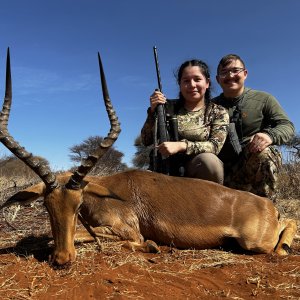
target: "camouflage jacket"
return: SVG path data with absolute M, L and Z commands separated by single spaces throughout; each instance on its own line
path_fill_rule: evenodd
M 225 141 L 227 134 L 227 130 L 229 122 L 229 117 L 227 111 L 223 107 L 210 102 L 205 108 L 195 112 L 187 111 L 183 106 L 179 107 L 177 113 L 179 140 L 187 143 L 186 155 L 194 155 L 206 152 L 213 153 L 217 155 L 220 151 Z M 148 108 L 148 115 L 145 123 L 141 131 L 141 136 L 143 144 L 146 146 L 153 144 L 153 137 L 154 117 Z

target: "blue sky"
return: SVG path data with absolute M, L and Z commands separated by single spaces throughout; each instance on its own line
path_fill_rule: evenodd
M 221 57 L 229 53 L 237 53 L 245 60 L 248 70 L 247 86 L 269 92 L 278 99 L 299 132 L 300 56 L 300 0 L 228 0 L 224 1 L 176 0 L 153 0 L 149 1 L 133 0 L 50 0 L 11 0 L 1 2 L 0 17 L 0 92 L 4 97 L 6 48 L 10 46 L 13 84 L 13 104 L 9 126 L 9 131 L 28 151 L 47 158 L 54 170 L 67 169 L 72 165 L 68 155 L 70 147 L 93 135 L 106 136 L 109 126 L 102 99 L 97 58 L 97 52 L 101 52 L 111 98 L 120 119 L 122 131 L 115 145 L 117 149 L 125 154 L 124 162 L 129 165 L 135 152 L 134 140 L 138 135 L 145 119 L 150 95 L 157 86 L 152 46 L 157 46 L 162 80 L 163 92 L 170 98 L 175 98 L 179 92 L 173 74 L 183 61 L 193 58 L 203 59 L 210 67 L 213 80 L 213 95 L 219 94 L 220 90 L 215 80 L 216 67 Z M 0 156 L 9 153 L 0 144 Z

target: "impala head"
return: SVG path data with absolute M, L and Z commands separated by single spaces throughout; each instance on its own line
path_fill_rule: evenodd
M 101 81 L 104 101 L 111 125 L 110 133 L 104 139 L 99 147 L 83 161 L 82 165 L 73 173 L 56 176 L 45 163 L 27 151 L 19 145 L 9 133 L 7 128 L 12 99 L 12 91 L 9 48 L 7 52 L 6 77 L 6 85 L 5 96 L 2 110 L 0 114 L 0 141 L 16 156 L 26 164 L 41 178 L 42 182 L 32 187 L 17 193 L 5 202 L 0 209 L 14 204 L 36 200 L 40 197 L 44 197 L 44 203 L 49 213 L 52 232 L 54 240 L 54 251 L 52 257 L 52 262 L 56 264 L 61 265 L 74 261 L 75 259 L 74 237 L 78 213 L 79 208 L 83 201 L 83 193 L 85 186 L 84 178 L 97 162 L 113 144 L 118 137 L 120 130 L 120 126 L 116 114 L 113 109 L 109 96 L 102 64 L 99 52 L 98 55 Z

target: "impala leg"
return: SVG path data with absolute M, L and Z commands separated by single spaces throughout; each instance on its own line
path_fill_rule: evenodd
M 83 242 L 81 243 L 88 242 L 92 242 L 96 240 L 98 243 L 97 238 L 104 238 L 113 241 L 120 241 L 120 237 L 115 235 L 108 227 L 102 226 L 103 227 L 99 227 L 93 228 L 91 227 L 89 232 L 84 229 L 80 229 L 76 231 L 75 238 L 75 242 Z M 93 232 L 92 236 L 90 232 L 91 231 Z
M 102 226 L 101 227 L 91 228 L 89 229 L 94 232 L 92 235 L 87 231 L 83 229 L 77 230 L 75 237 L 75 242 L 92 242 L 96 241 L 100 248 L 102 248 L 99 238 L 106 239 L 113 241 L 121 241 L 122 239 L 111 231 L 110 227 Z M 122 246 L 133 251 L 139 251 L 147 253 L 159 253 L 160 250 L 156 243 L 150 240 L 144 241 L 124 241 Z
M 295 220 L 289 219 L 280 219 L 279 222 L 282 229 L 281 232 L 279 241 L 275 249 L 275 253 L 279 255 L 288 255 L 289 253 L 290 247 L 296 234 L 297 230 L 297 223 Z
M 114 223 L 113 229 L 108 226 L 101 226 L 93 228 L 94 232 L 97 237 L 109 239 L 115 241 L 124 241 L 122 246 L 131 250 L 132 251 L 139 251 L 147 253 L 159 253 L 160 249 L 154 241 L 149 240 L 145 241 L 142 235 L 137 231 L 129 225 L 122 222 L 118 224 Z
M 123 244 L 123 246 L 133 251 L 140 251 L 146 253 L 160 253 L 160 250 L 158 246 L 155 242 L 151 240 L 147 240 L 147 241 L 140 243 L 135 242 L 127 241 Z
M 80 210 L 79 218 L 82 223 L 90 233 L 91 237 L 85 232 L 81 234 L 86 241 L 93 241 L 92 235 L 94 237 L 104 238 L 115 241 L 124 241 L 123 246 L 133 251 L 138 251 L 156 253 L 160 251 L 158 246 L 152 241 L 144 241 L 144 238 L 140 231 L 139 220 L 134 210 L 123 201 L 110 197 L 103 197 L 96 201 L 89 194 L 85 194 L 85 200 Z M 93 205 L 93 210 L 89 207 Z M 77 232 L 76 237 L 79 236 Z

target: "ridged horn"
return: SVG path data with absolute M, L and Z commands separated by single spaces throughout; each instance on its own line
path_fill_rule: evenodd
M 100 71 L 100 75 L 103 95 L 103 99 L 105 104 L 109 119 L 111 127 L 110 126 L 110 131 L 100 144 L 98 148 L 84 160 L 71 177 L 66 185 L 66 188 L 71 189 L 80 189 L 82 180 L 87 174 L 95 165 L 100 158 L 105 154 L 114 143 L 117 139 L 121 131 L 120 124 L 117 117 L 116 113 L 113 108 L 109 95 L 106 81 L 103 67 L 99 52 L 98 53 L 98 58 Z
M 10 52 L 8 47 L 7 51 L 6 70 L 6 85 L 4 101 L 2 110 L 0 114 L 0 125 L 1 130 L 4 130 L 4 133 L 7 133 L 7 128 L 10 111 L 12 95 L 12 87 L 10 61 Z M 2 133 L 1 131 L 1 135 L 2 137 Z
M 1 113 L 0 114 L 0 140 L 4 146 L 8 149 L 28 166 L 40 177 L 45 184 L 48 192 L 54 189 L 59 185 L 56 180 L 56 176 L 52 173 L 49 167 L 41 160 L 31 154 L 32 153 L 27 152 L 25 148 L 21 147 L 17 141 L 9 134 L 7 127 L 11 108 L 12 98 L 12 82 L 11 78 L 10 55 L 9 47 L 7 51 L 6 72 L 6 87 L 4 101 Z

